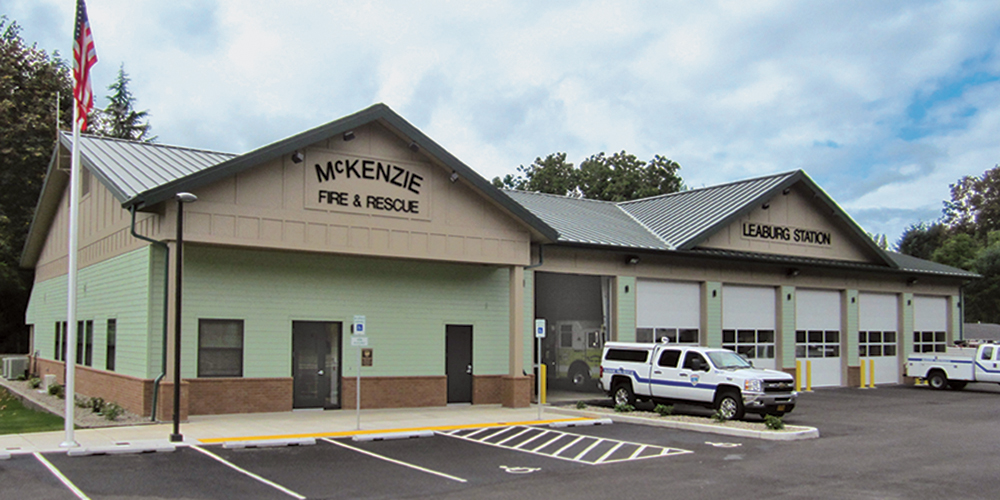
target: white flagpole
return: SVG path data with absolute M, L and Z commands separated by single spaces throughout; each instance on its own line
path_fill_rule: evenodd
M 75 405 L 75 372 L 77 340 L 78 331 L 76 318 L 77 296 L 77 284 L 78 264 L 77 260 L 78 246 L 78 223 L 80 180 L 80 155 L 78 145 L 80 132 L 79 109 L 74 102 L 72 154 L 71 159 L 69 220 L 68 269 L 67 291 L 68 295 L 66 345 L 65 402 L 65 416 L 64 420 L 65 440 L 59 446 L 64 447 L 75 447 L 79 446 L 74 437 Z

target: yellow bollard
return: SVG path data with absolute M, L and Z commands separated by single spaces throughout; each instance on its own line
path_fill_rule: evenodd
M 547 396 L 547 367 L 543 362 L 540 366 L 540 392 L 539 399 L 541 404 L 546 404 Z
M 860 363 L 860 389 L 867 389 L 866 374 L 866 360 L 861 358 Z
M 869 361 L 869 387 L 873 389 L 875 388 L 875 368 L 874 359 Z
M 801 379 L 802 373 L 801 360 L 797 359 L 795 369 L 795 392 L 802 392 L 801 385 Z
M 806 363 L 806 392 L 812 392 L 811 385 L 811 360 L 807 360 Z

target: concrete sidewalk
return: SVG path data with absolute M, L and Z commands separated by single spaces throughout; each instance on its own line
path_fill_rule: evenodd
M 208 416 L 193 416 L 179 427 L 186 444 L 205 444 L 231 441 L 317 437 L 332 437 L 420 430 L 440 430 L 464 427 L 481 427 L 497 425 L 534 424 L 556 421 L 587 420 L 545 410 L 539 422 L 537 407 L 513 409 L 494 405 L 462 405 L 444 407 L 374 410 L 361 410 L 361 430 L 358 429 L 356 412 L 352 410 L 302 411 L 256 414 L 239 414 Z M 75 440 L 83 448 L 101 448 L 127 443 L 132 446 L 154 446 L 166 444 L 172 431 L 172 423 L 74 430 Z M 0 454 L 14 454 L 68 450 L 59 446 L 65 439 L 64 431 L 8 435 L 0 435 Z

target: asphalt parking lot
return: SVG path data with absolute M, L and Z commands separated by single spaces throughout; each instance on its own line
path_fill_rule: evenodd
M 73 457 L 60 453 L 21 455 L 0 462 L 0 498 L 79 498 L 66 484 L 74 485 L 86 498 L 519 498 L 730 498 L 996 498 L 1000 483 L 995 472 L 1000 459 L 1000 438 L 995 430 L 1000 417 L 1000 386 L 973 384 L 961 392 L 899 386 L 872 390 L 832 389 L 803 395 L 794 413 L 786 416 L 787 423 L 819 427 L 822 438 L 808 441 L 774 442 L 625 424 L 556 429 L 524 426 L 454 431 L 413 439 L 359 442 L 348 439 L 320 440 L 313 446 L 235 450 L 216 445 L 182 448 L 170 453 Z

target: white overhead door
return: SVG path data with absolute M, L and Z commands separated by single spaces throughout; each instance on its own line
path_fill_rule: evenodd
M 943 297 L 915 296 L 913 300 L 914 328 L 913 338 L 914 352 L 946 352 L 947 342 L 947 299 Z
M 803 377 L 809 377 L 812 387 L 837 386 L 843 385 L 841 351 L 841 295 L 840 291 L 816 290 L 796 290 L 796 358 L 803 361 Z
M 900 379 L 899 343 L 901 339 L 898 333 L 898 299 L 896 294 L 868 293 L 859 293 L 859 355 L 862 362 L 862 369 L 866 371 L 863 376 L 867 382 L 874 372 L 874 383 L 898 383 Z
M 690 344 L 695 345 L 699 344 L 700 338 L 701 296 L 700 283 L 651 280 L 639 279 L 636 285 L 637 328 L 636 337 L 637 342 L 656 342 L 666 338 L 671 343 Z
M 764 287 L 725 285 L 723 289 L 723 347 L 738 352 L 751 359 L 756 367 L 775 369 L 776 291 L 771 287 Z

